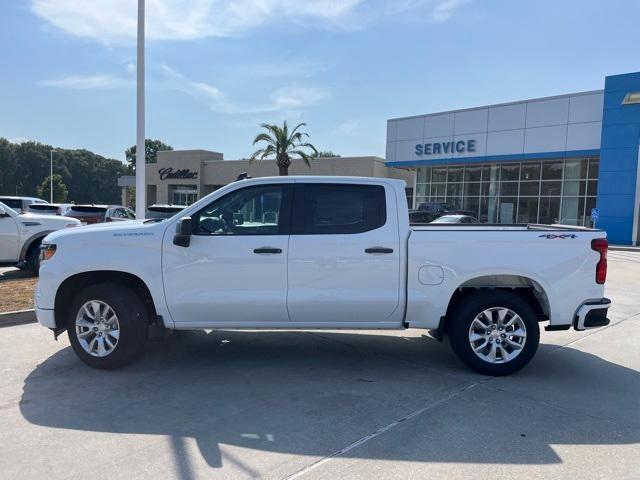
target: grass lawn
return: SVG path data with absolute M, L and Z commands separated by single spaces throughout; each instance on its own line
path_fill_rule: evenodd
M 9 280 L 0 282 L 0 313 L 4 312 L 29 309 L 33 309 L 33 296 L 37 278 L 27 278 L 23 279 Z

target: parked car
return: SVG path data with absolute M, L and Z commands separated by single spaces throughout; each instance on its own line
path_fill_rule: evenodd
M 20 214 L 0 201 L 0 264 L 9 265 L 15 265 L 19 268 L 31 270 L 37 274 L 39 265 L 39 248 L 43 238 L 51 232 L 69 227 L 79 226 L 80 222 L 75 219 L 61 216 L 41 215 L 29 213 Z
M 34 204 L 47 204 L 48 202 L 42 199 L 35 197 L 6 196 L 0 196 L 0 202 L 16 211 L 16 212 L 20 214 L 28 212 L 29 205 Z
M 169 218 L 180 212 L 186 208 L 185 206 L 177 205 L 167 205 L 155 204 L 148 207 L 147 206 L 145 218 L 148 219 L 164 219 Z
M 429 223 L 460 224 L 475 224 L 479 223 L 475 217 L 468 215 L 463 215 L 458 214 L 454 215 L 444 215 L 434 220 Z
M 506 375 L 521 369 L 533 358 L 539 344 L 539 322 L 548 322 L 546 330 L 588 329 L 607 325 L 610 300 L 604 297 L 607 245 L 605 231 L 580 227 L 513 225 L 491 230 L 479 225 L 462 228 L 437 224 L 410 228 L 404 181 L 390 179 L 288 176 L 242 180 L 220 188 L 164 222 L 133 222 L 71 229 L 50 234 L 42 244 L 45 255 L 35 296 L 37 320 L 58 335 L 66 329 L 74 352 L 88 365 L 109 370 L 130 363 L 142 350 L 150 324 L 172 329 L 250 328 L 255 329 L 430 329 L 439 341 L 447 334 L 454 352 L 469 368 L 487 375 Z
M 28 211 L 32 213 L 47 215 L 65 215 L 74 204 L 59 204 L 39 203 L 35 203 L 28 206 Z
M 473 212 L 468 211 L 456 208 L 448 203 L 444 202 L 426 202 L 419 204 L 418 209 L 410 210 L 409 212 L 410 224 L 416 224 L 429 223 L 440 217 L 447 215 L 464 215 L 473 216 Z
M 71 217 L 76 218 L 84 224 L 90 224 L 106 222 L 130 220 L 135 219 L 135 214 L 129 208 L 115 205 L 111 206 L 105 205 L 72 205 L 65 214 Z

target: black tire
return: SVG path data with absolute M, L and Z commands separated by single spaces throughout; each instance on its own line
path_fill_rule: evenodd
M 455 308 L 448 323 L 448 332 L 451 346 L 455 353 L 462 362 L 473 370 L 484 375 L 499 376 L 509 375 L 521 369 L 530 362 L 537 350 L 539 342 L 539 326 L 537 316 L 528 303 L 519 296 L 511 292 L 498 290 L 480 290 L 464 298 Z M 498 307 L 503 307 L 512 311 L 521 318 L 526 329 L 526 338 L 524 346 L 514 358 L 502 363 L 493 363 L 480 357 L 474 352 L 470 339 L 470 333 L 471 325 L 475 318 L 486 310 Z M 481 345 L 484 340 L 479 340 L 476 345 Z M 496 343 L 501 342 L 498 337 Z M 489 344 L 488 349 L 493 347 Z M 511 348 L 508 344 L 506 348 Z
M 142 351 L 148 335 L 149 320 L 147 311 L 143 303 L 133 290 L 113 283 L 103 283 L 86 287 L 74 298 L 66 315 L 66 324 L 71 345 L 78 357 L 86 364 L 94 368 L 108 370 L 120 368 L 132 362 Z M 119 337 L 115 346 L 109 354 L 102 357 L 94 356 L 87 352 L 80 343 L 76 332 L 75 323 L 77 314 L 85 303 L 92 300 L 97 300 L 106 304 L 115 312 L 119 325 Z
M 38 276 L 39 271 L 40 261 L 39 254 L 40 256 L 40 241 L 31 245 L 29 249 L 25 258 L 25 269 L 28 270 Z

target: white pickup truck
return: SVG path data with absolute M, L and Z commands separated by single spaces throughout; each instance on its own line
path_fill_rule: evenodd
M 607 325 L 610 301 L 604 297 L 607 243 L 603 230 L 555 226 L 439 224 L 410 228 L 404 181 L 370 178 L 294 176 L 241 180 L 217 190 L 168 220 L 95 225 L 50 234 L 42 244 L 40 279 L 34 296 L 38 321 L 58 335 L 66 329 L 75 353 L 91 367 L 110 369 L 129 363 L 142 349 L 151 323 L 170 329 L 429 329 L 439 341 L 446 333 L 456 354 L 469 367 L 484 374 L 503 375 L 519 370 L 531 360 L 539 344 L 539 322 L 548 322 L 546 330 L 585 329 Z
M 77 220 L 69 217 L 17 212 L 0 201 L 0 265 L 15 265 L 20 268 L 28 269 L 37 274 L 39 265 L 39 247 L 43 238 L 49 233 L 63 228 L 80 226 L 82 224 Z

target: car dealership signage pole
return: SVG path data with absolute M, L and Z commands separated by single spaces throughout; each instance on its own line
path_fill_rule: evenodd
M 145 4 L 144 0 L 138 0 L 137 56 L 137 130 L 136 153 L 136 218 L 141 219 L 145 217 L 146 204 L 145 155 L 146 151 L 145 144 L 145 83 L 144 68 Z

